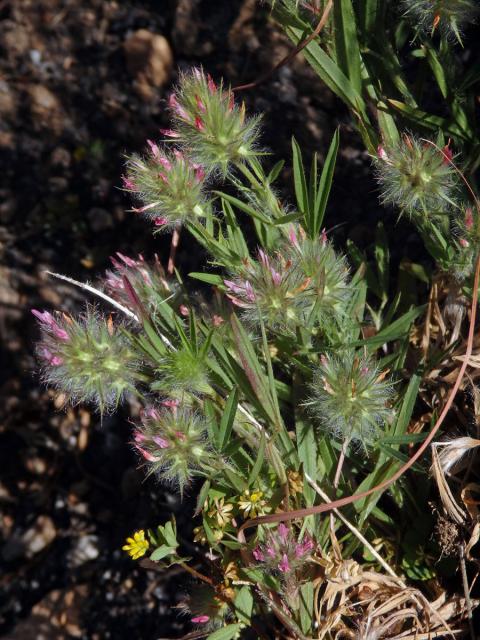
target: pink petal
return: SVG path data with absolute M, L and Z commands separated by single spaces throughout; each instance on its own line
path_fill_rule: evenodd
M 282 558 L 278 566 L 279 570 L 283 572 L 284 573 L 288 572 L 290 569 L 288 558 L 286 554 L 283 554 Z
M 201 616 L 197 616 L 190 619 L 192 623 L 203 624 L 209 621 L 209 619 L 210 619 L 208 615 L 199 615 Z

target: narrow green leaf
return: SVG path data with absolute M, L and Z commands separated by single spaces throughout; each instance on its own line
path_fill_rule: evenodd
M 313 216 L 314 220 L 312 228 L 312 238 L 316 238 L 321 230 L 326 208 L 330 193 L 339 145 L 340 135 L 338 127 L 333 136 L 321 174 L 315 200 Z
M 303 162 L 301 149 L 294 137 L 292 137 L 292 158 L 293 170 L 295 193 L 298 207 L 301 213 L 307 218 L 309 217 L 308 197 L 308 193 L 304 167 Z
M 210 274 L 198 272 L 190 272 L 188 277 L 194 278 L 198 280 L 214 286 L 223 286 L 223 279 L 221 276 L 214 274 Z
M 300 587 L 299 597 L 300 603 L 300 625 L 303 633 L 308 634 L 312 629 L 312 624 L 314 613 L 314 590 L 312 581 L 308 581 Z
M 362 89 L 361 66 L 362 62 L 357 34 L 357 28 L 354 11 L 350 0 L 336 0 L 333 5 L 334 33 L 335 50 L 337 63 L 342 71 L 349 79 L 353 88 L 361 95 Z
M 256 459 L 248 478 L 247 483 L 248 487 L 251 487 L 256 480 L 261 470 L 264 461 L 265 455 L 265 450 L 266 442 L 265 435 L 263 432 L 261 436 L 260 444 Z
M 229 441 L 234 422 L 238 404 L 238 390 L 236 387 L 230 394 L 225 405 L 225 408 L 221 419 L 217 445 L 220 451 L 222 451 L 228 443 Z

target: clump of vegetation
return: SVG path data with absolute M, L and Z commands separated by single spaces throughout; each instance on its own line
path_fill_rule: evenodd
M 389 241 L 379 223 L 372 253 L 365 254 L 351 242 L 344 253 L 323 226 L 339 143 L 337 131 L 320 172 L 316 155 L 306 173 L 300 148 L 293 139 L 292 162 L 296 202 L 286 210 L 273 186 L 283 166 L 279 162 L 267 173 L 258 117 L 249 118 L 228 87 L 197 68 L 183 75 L 169 102 L 173 127 L 164 133 L 168 141 L 149 142 L 149 154 L 128 159 L 124 187 L 141 204 L 140 210 L 159 230 L 189 233 L 210 256 L 203 272 L 187 274 L 138 258 L 117 255 L 99 288 L 87 287 L 118 311 L 115 320 L 89 308 L 81 318 L 35 311 L 43 334 L 38 349 L 46 381 L 76 402 L 91 402 L 104 414 L 134 393 L 143 406 L 140 422 L 134 426 L 131 443 L 146 471 L 183 493 L 196 494 L 195 559 L 184 557 L 173 520 L 132 533 L 123 548 L 134 560 L 146 555 L 163 566 L 177 564 L 196 580 L 183 608 L 198 631 L 214 640 L 240 637 L 248 627 L 261 638 L 413 637 L 419 634 L 440 635 L 463 629 L 462 615 L 472 606 L 459 594 L 450 596 L 452 607 L 442 609 L 442 579 L 452 573 L 432 535 L 434 520 L 429 502 L 438 485 L 442 517 L 471 532 L 476 515 L 470 510 L 460 459 L 479 445 L 477 439 L 463 435 L 456 445 L 435 443 L 433 482 L 423 467 L 414 465 L 439 430 L 459 388 L 471 353 L 478 284 L 479 216 L 443 136 L 441 121 L 435 142 L 409 132 L 399 134 L 392 113 L 379 109 L 378 128 L 374 128 L 361 91 L 380 92 L 381 61 L 362 60 L 368 15 L 347 1 L 334 4 L 332 29 L 325 27 L 331 59 L 312 37 L 305 47 L 307 59 L 350 105 L 375 165 L 383 202 L 406 214 L 419 232 L 432 259 L 429 273 L 423 265 L 409 264 L 409 274 L 422 283 L 425 300 L 416 300 L 404 278 L 395 291 L 395 266 L 389 263 Z M 306 4 L 277 0 L 273 9 L 289 36 L 298 42 L 311 27 Z M 434 3 L 437 9 L 410 2 L 408 20 L 418 9 L 436 11 L 455 33 L 471 3 Z M 211 288 L 201 305 L 193 293 L 192 280 L 200 280 Z M 401 103 L 391 104 L 415 123 L 415 100 Z M 465 535 L 449 552 L 470 551 Z M 446 405 L 438 376 L 453 388 Z M 473 300 L 468 339 L 465 305 Z M 479 414 L 475 390 L 470 418 Z M 199 571 L 197 562 L 208 553 L 209 563 Z M 396 64 L 392 51 L 383 65 Z M 375 81 L 356 78 L 360 70 Z M 456 473 L 459 488 L 448 483 Z M 324 18 L 332 5 L 324 2 Z

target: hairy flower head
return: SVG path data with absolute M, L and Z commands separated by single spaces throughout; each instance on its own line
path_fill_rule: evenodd
M 135 260 L 118 252 L 111 258 L 112 268 L 106 271 L 103 283 L 104 288 L 108 294 L 127 308 L 132 308 L 132 302 L 125 286 L 125 277 L 127 278 L 144 307 L 153 313 L 166 299 L 170 299 L 177 291 L 176 285 L 168 278 L 156 255 L 152 264 L 147 263 L 141 254 Z
M 463 29 L 473 22 L 478 16 L 480 12 L 480 8 L 477 0 L 402 0 L 401 5 L 407 18 L 410 18 L 414 25 L 425 33 L 432 34 L 437 31 L 449 39 L 455 38 L 461 43 L 462 41 L 461 36 Z
M 331 245 L 325 238 L 314 241 L 309 239 L 298 229 L 292 227 L 289 241 L 284 243 L 274 255 L 269 255 L 259 248 L 257 260 L 246 259 L 231 278 L 223 280 L 228 296 L 242 311 L 243 318 L 253 326 L 258 323 L 259 315 L 270 330 L 293 331 L 298 326 L 304 326 L 311 318 L 312 312 L 317 323 L 338 314 L 342 315 L 344 302 L 349 298 L 348 269 L 344 257 L 336 254 Z
M 181 494 L 190 482 L 195 472 L 199 470 L 210 470 L 214 464 L 214 457 L 206 439 L 206 427 L 205 420 L 197 413 L 188 408 L 180 407 L 175 403 L 166 402 L 167 406 L 147 408 L 143 413 L 141 424 L 135 430 L 133 436 L 133 444 L 134 448 L 147 465 L 149 474 L 155 474 L 159 479 L 177 486 Z
M 96 404 L 102 413 L 115 409 L 126 393 L 134 391 L 138 376 L 139 362 L 128 340 L 118 327 L 114 326 L 112 320 L 103 318 L 91 308 L 87 308 L 86 312 L 78 318 L 72 318 L 63 314 L 51 314 L 47 312 L 32 311 L 39 321 L 41 332 L 41 339 L 37 346 L 37 353 L 43 365 L 43 378 L 47 384 L 67 394 L 70 400 L 75 403 L 83 402 Z
M 419 215 L 423 217 L 443 213 L 453 204 L 452 199 L 456 185 L 456 174 L 444 155 L 436 148 L 430 144 L 408 135 L 404 135 L 403 140 L 394 146 L 380 149 L 376 163 L 376 173 L 381 192 L 381 199 L 383 203 L 395 205 L 399 207 L 401 211 L 411 216 Z
M 145 158 L 134 154 L 127 162 L 127 175 L 124 179 L 124 188 L 132 193 L 143 205 L 132 210 L 142 214 L 154 223 L 158 230 L 164 230 L 181 225 L 188 220 L 200 218 L 205 215 L 205 208 L 207 204 L 204 193 L 204 180 L 205 172 L 201 166 L 192 162 L 179 149 L 169 150 L 161 149 L 154 143 L 149 140 L 150 152 Z
M 224 88 L 223 83 L 216 85 L 210 76 L 204 74 L 203 70 L 196 68 L 182 75 L 176 91 L 170 98 L 170 104 L 175 130 L 167 133 L 174 136 L 183 147 L 188 150 L 189 155 L 204 166 L 210 171 L 219 170 L 222 174 L 226 174 L 230 163 L 238 163 L 257 155 L 256 148 L 259 118 L 245 118 L 245 105 L 238 106 L 235 102 L 232 90 Z
M 315 548 L 315 543 L 310 537 L 306 536 L 300 541 L 298 540 L 294 530 L 282 523 L 274 530 L 272 529 L 267 532 L 265 542 L 259 545 L 253 549 L 252 554 L 254 558 L 262 568 L 274 572 L 282 578 L 286 578 L 292 575 L 308 561 L 312 554 Z
M 356 441 L 366 447 L 374 441 L 375 435 L 392 414 L 387 405 L 392 395 L 392 384 L 386 377 L 385 373 L 380 372 L 373 361 L 352 351 L 348 351 L 342 355 L 323 357 L 321 364 L 315 373 L 311 388 L 312 394 L 306 406 L 310 406 L 321 427 L 339 439 Z

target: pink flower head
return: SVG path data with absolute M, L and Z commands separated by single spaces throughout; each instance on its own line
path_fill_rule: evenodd
M 149 418 L 156 420 L 159 418 L 157 411 L 152 407 L 150 407 L 145 410 L 145 415 Z
M 196 116 L 195 119 L 195 128 L 200 131 L 204 131 L 205 130 L 205 126 L 203 122 L 199 116 Z
M 158 159 L 160 155 L 160 151 L 158 145 L 149 139 L 147 139 L 147 144 L 149 145 L 152 156 L 156 159 Z
M 383 146 L 381 145 L 380 144 L 377 148 L 377 153 L 379 158 L 384 161 L 387 162 L 389 158 Z
M 289 529 L 284 523 L 280 523 L 278 527 L 278 533 L 279 537 L 283 544 L 285 544 L 288 538 L 289 534 Z
M 459 242 L 463 249 L 464 248 L 468 248 L 470 245 L 470 244 L 466 239 L 462 238 L 459 241 Z
M 284 573 L 287 573 L 290 569 L 290 567 L 287 555 L 284 553 L 280 562 L 278 565 L 279 570 Z
M 300 249 L 299 244 L 296 232 L 294 227 L 292 226 L 291 225 L 289 232 L 289 238 L 290 242 L 295 248 Z
M 167 224 L 168 224 L 168 219 L 164 217 L 158 216 L 154 219 L 154 225 L 157 226 L 163 226 Z
M 164 168 L 168 171 L 170 171 L 172 167 L 170 160 L 167 158 L 163 156 L 159 156 L 157 159 L 158 163 Z
M 128 267 L 137 267 L 139 263 L 133 259 L 119 252 L 116 252 L 116 254 L 124 264 Z
M 216 93 L 217 88 L 215 83 L 209 73 L 207 76 L 207 85 L 210 92 L 212 94 Z
M 204 180 L 205 176 L 205 171 L 202 167 L 198 166 L 200 167 L 196 167 L 194 171 L 196 181 L 200 183 L 201 182 Z
M 135 447 L 139 453 L 143 456 L 143 458 L 149 462 L 157 462 L 161 459 L 152 455 L 150 452 L 143 448 L 138 445 L 135 445 Z
M 471 207 L 467 207 L 465 210 L 465 225 L 467 229 L 468 230 L 469 230 L 473 227 L 474 221 L 473 215 L 473 211 Z
M 446 164 L 450 164 L 452 161 L 453 157 L 453 153 L 450 148 L 450 140 L 449 143 L 443 147 L 442 152 L 443 150 L 443 163 Z
M 144 435 L 140 430 L 136 429 L 133 434 L 133 437 L 136 444 L 140 444 L 146 440 L 146 439 Z
M 209 619 L 210 619 L 208 615 L 201 615 L 191 618 L 191 622 L 194 623 L 199 624 L 203 624 L 209 621 Z
M 263 553 L 259 547 L 258 547 L 252 551 L 252 554 L 256 561 L 261 562 L 263 562 L 265 558 Z
M 134 183 L 131 179 L 126 176 L 122 175 L 121 177 L 123 186 L 125 189 L 133 191 L 137 189 Z
M 179 138 L 180 136 L 181 135 L 177 132 L 171 129 L 160 129 L 160 131 L 162 134 L 163 135 L 172 138 Z
M 305 538 L 301 543 L 297 543 L 295 547 L 295 555 L 298 559 L 303 557 L 314 549 L 314 545 L 313 541 L 309 538 Z
M 60 356 L 52 354 L 52 353 L 48 348 L 44 347 L 40 350 L 40 355 L 52 366 L 59 366 L 64 363 L 63 362 L 62 358 Z
M 168 103 L 170 108 L 181 118 L 185 120 L 189 120 L 189 115 L 185 110 L 178 102 L 176 95 L 173 92 L 169 97 Z
M 272 268 L 274 267 L 270 267 L 270 271 L 272 278 L 273 283 L 277 286 L 281 284 L 282 280 L 282 276 L 275 270 Z
M 173 399 L 168 399 L 161 401 L 161 404 L 166 407 L 171 408 L 176 408 L 178 407 L 180 403 L 179 400 Z
M 201 113 L 205 113 L 206 111 L 206 106 L 198 95 L 195 95 L 196 104 L 198 109 Z
M 159 436 L 153 436 L 152 439 L 161 449 L 165 449 L 170 447 L 169 442 L 165 439 Z
M 245 282 L 244 289 L 248 300 L 251 302 L 255 302 L 256 298 L 254 290 L 250 282 L 246 281 Z
M 258 253 L 260 261 L 265 268 L 269 269 L 270 265 L 269 258 L 262 249 L 258 249 Z
M 51 332 L 54 336 L 60 340 L 65 341 L 69 341 L 69 336 L 67 332 L 60 326 L 51 314 L 47 311 L 41 312 L 35 309 L 32 309 L 32 314 L 39 320 L 41 325 L 43 329 Z
M 187 306 L 183 304 L 182 303 L 179 307 L 180 314 L 184 317 L 188 317 L 189 313 L 189 310 Z

